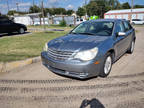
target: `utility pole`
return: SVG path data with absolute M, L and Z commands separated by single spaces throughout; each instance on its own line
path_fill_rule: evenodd
M 17 13 L 19 10 L 19 5 L 18 7 L 19 3 L 16 3 L 17 9 Z
M 7 6 L 9 12 L 9 5 L 8 0 L 7 1 Z
M 35 3 L 34 0 L 33 1 L 33 10 L 35 14 L 35 8 L 34 7 Z
M 44 11 L 43 0 L 41 2 L 42 13 L 43 21 L 44 32 L 46 28 L 45 27 L 45 22 L 44 15 Z
M 87 19 L 87 5 L 86 7 L 87 4 L 87 0 L 85 0 L 85 10 L 86 12 L 85 19 Z
M 132 18 L 133 8 L 133 0 L 131 0 L 131 17 L 130 22 L 132 22 Z
M 35 5 L 35 1 L 33 0 L 33 7 Z

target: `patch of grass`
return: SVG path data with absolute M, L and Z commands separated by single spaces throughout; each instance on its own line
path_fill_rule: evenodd
M 59 25 L 48 25 L 50 26 L 46 25 L 45 24 L 45 28 L 50 29 L 62 29 L 66 31 L 68 31 L 74 28 L 74 26 L 71 26 L 73 27 L 67 26 L 63 27 Z M 32 26 L 27 26 L 29 30 L 29 28 L 44 28 L 44 26 L 42 25 L 36 25 L 38 26 L 30 25 Z
M 32 57 L 40 56 L 40 54 L 42 50 L 45 43 L 51 40 L 60 36 L 62 36 L 66 34 L 67 32 L 58 31 L 56 32 L 47 32 L 35 33 L 28 35 L 20 36 L 6 37 L 0 38 L 0 62 L 6 62 L 20 60 L 26 59 Z

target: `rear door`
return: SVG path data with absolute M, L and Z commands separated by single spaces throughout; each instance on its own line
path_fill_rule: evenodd
M 4 23 L 4 27 L 6 32 L 14 32 L 18 29 L 16 29 L 16 24 L 13 22 L 9 20 L 6 20 Z
M 3 22 L 4 21 L 0 21 L 0 33 L 4 33 Z
M 134 32 L 134 30 L 130 24 L 129 22 L 125 21 L 123 22 L 124 26 L 126 35 L 125 37 L 126 41 L 126 49 L 124 50 L 127 50 L 130 46 L 132 40 L 132 36 Z

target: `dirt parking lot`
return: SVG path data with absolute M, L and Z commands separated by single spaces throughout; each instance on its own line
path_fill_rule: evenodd
M 117 61 L 113 66 L 112 70 L 110 74 L 107 78 L 102 78 L 98 77 L 84 81 L 77 80 L 59 76 L 49 71 L 43 66 L 42 66 L 41 62 L 37 63 L 31 65 L 16 69 L 8 73 L 5 73 L 0 76 L 0 108 L 58 108 L 79 108 L 83 102 L 85 106 L 87 103 L 89 107 L 93 105 L 97 107 L 91 107 L 94 108 L 143 108 L 144 104 L 144 27 L 136 27 L 137 32 L 136 33 L 137 39 L 134 53 L 132 55 L 126 54 Z M 88 102 L 82 100 L 86 99 L 92 100 Z M 80 108 L 85 108 L 84 106 Z

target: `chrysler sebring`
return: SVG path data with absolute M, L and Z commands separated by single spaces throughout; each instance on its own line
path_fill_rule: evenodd
M 113 63 L 117 60 L 125 53 L 133 53 L 136 38 L 135 35 L 135 31 L 128 21 L 120 19 L 98 19 L 100 20 L 95 20 L 87 21 L 82 23 L 76 27 L 68 34 L 64 36 L 55 39 L 45 44 L 44 50 L 41 54 L 42 62 L 49 70 L 53 72 L 61 75 L 73 77 L 82 79 L 89 78 L 95 76 L 99 76 L 104 77 L 108 76 L 111 70 L 112 66 Z

